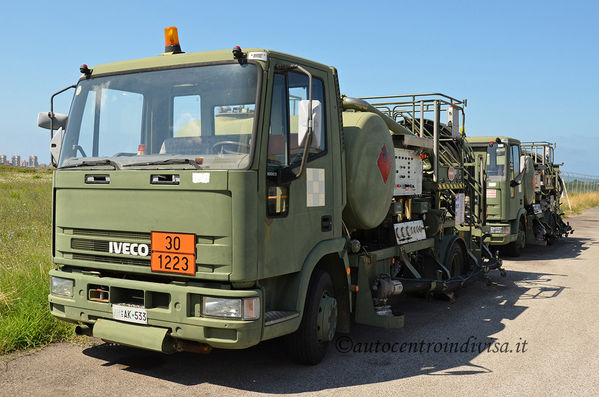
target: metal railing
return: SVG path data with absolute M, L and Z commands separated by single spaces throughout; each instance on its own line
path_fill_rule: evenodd
M 470 171 L 474 172 L 474 153 L 470 145 L 461 143 L 464 137 L 465 113 L 464 109 L 467 105 L 467 99 L 460 100 L 440 93 L 425 93 L 417 94 L 363 97 L 359 98 L 368 102 L 377 109 L 403 127 L 407 132 L 420 137 L 434 139 L 433 170 L 433 181 L 437 181 L 437 171 L 440 164 L 462 169 L 464 173 L 464 181 L 473 194 L 470 204 L 471 208 L 466 217 L 472 217 L 468 222 L 480 225 L 484 223 L 483 205 L 484 201 L 484 189 L 481 183 Z M 441 112 L 448 112 L 448 119 L 446 125 L 441 122 Z M 442 194 L 455 198 L 455 192 L 451 189 L 445 189 Z M 452 115 L 455 119 L 449 120 L 449 109 L 453 111 Z M 451 125 L 455 121 L 458 125 Z
M 561 177 L 565 185 L 567 191 L 569 195 L 576 194 L 594 192 L 599 192 L 599 176 L 595 176 L 571 172 L 565 171 L 560 170 Z

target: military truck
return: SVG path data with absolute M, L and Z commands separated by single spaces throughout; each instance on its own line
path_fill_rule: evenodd
M 521 147 L 524 156 L 529 157 L 534 170 L 532 178 L 532 183 L 534 194 L 534 202 L 528 212 L 535 214 L 538 220 L 533 227 L 536 235 L 542 235 L 544 240 L 549 244 L 562 237 L 566 237 L 574 231 L 568 222 L 564 222 L 563 218 L 564 214 L 561 208 L 561 200 L 565 187 L 559 168 L 563 163 L 556 163 L 554 158 L 555 148 L 555 143 L 551 143 L 546 141 L 521 142 Z
M 482 189 L 468 177 L 467 144 L 458 130 L 465 103 L 443 95 L 420 95 L 409 101 L 401 99 L 386 112 L 363 100 L 341 97 L 336 68 L 275 51 L 256 49 L 182 53 L 175 28 L 167 28 L 164 55 L 89 67 L 83 64 L 79 82 L 51 96 L 50 112 L 39 113 L 38 124 L 51 130 L 51 151 L 57 167 L 53 175 L 52 258 L 57 267 L 50 272 L 50 311 L 57 318 L 78 324 L 76 332 L 120 344 L 169 353 L 177 351 L 209 352 L 212 348 L 241 349 L 284 335 L 294 360 L 311 365 L 320 362 L 336 332 L 349 332 L 351 321 L 382 327 L 403 327 L 404 317 L 391 299 L 409 291 L 448 294 L 466 282 L 502 265 L 490 253 L 478 232 L 485 219 L 468 204 L 479 201 Z M 69 115 L 54 113 L 53 98 L 72 87 L 74 94 Z M 441 112 L 448 112 L 448 124 L 440 123 Z M 416 123 L 416 105 L 420 106 L 420 123 Z M 433 121 L 422 118 L 432 111 Z
M 572 229 L 562 221 L 563 214 L 559 207 L 560 194 L 558 165 L 553 163 L 553 146 L 546 142 L 541 143 L 537 142 L 523 143 L 514 138 L 504 137 L 477 136 L 467 138 L 479 160 L 478 164 L 486 175 L 486 193 L 487 225 L 490 236 L 487 240 L 491 246 L 500 247 L 507 255 L 518 256 L 527 244 L 544 246 L 562 235 L 567 235 Z

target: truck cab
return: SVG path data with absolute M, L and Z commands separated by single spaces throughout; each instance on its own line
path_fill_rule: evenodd
M 238 58 L 230 50 L 199 53 L 166 53 L 162 56 L 95 66 L 84 70 L 75 88 L 69 117 L 53 115 L 62 149 L 55 155 L 52 258 L 57 267 L 52 273 L 51 311 L 56 317 L 92 328 L 95 337 L 162 351 L 185 348 L 180 341 L 198 342 L 211 347 L 244 348 L 298 328 L 312 269 L 325 256 L 332 275 L 341 275 L 347 286 L 347 272 L 343 260 L 345 241 L 341 236 L 341 214 L 344 204 L 344 179 L 334 176 L 342 175 L 339 96 L 336 71 L 324 65 L 272 51 L 248 48 Z M 306 143 L 308 120 L 306 103 L 312 100 L 314 110 L 309 143 Z M 348 287 L 338 289 L 348 306 Z
M 526 215 L 523 184 L 525 171 L 519 140 L 508 137 L 477 136 L 467 138 L 477 156 L 484 159 L 484 172 L 486 176 L 486 194 L 487 224 L 490 228 L 489 245 L 504 247 L 513 255 L 517 256 L 526 244 Z

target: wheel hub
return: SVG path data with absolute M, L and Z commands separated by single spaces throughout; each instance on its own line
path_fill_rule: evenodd
M 319 308 L 317 324 L 317 338 L 319 342 L 328 342 L 333 340 L 336 331 L 337 315 L 337 303 L 335 298 L 330 296 L 325 292 L 321 298 Z

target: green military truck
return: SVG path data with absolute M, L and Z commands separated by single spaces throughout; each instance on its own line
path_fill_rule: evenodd
M 532 177 L 532 188 L 534 196 L 534 202 L 528 212 L 536 215 L 533 229 L 535 236 L 542 236 L 549 244 L 562 237 L 566 237 L 574 232 L 569 223 L 563 221 L 564 214 L 561 208 L 561 200 L 565 187 L 559 168 L 561 164 L 555 162 L 555 144 L 545 141 L 521 142 L 521 147 L 524 156 L 530 158 L 529 162 L 534 170 Z
M 463 102 L 441 95 L 423 95 L 393 106 L 422 110 L 419 133 L 413 133 L 417 111 L 384 111 L 361 99 L 341 98 L 336 68 L 278 52 L 260 49 L 182 53 L 175 28 L 166 28 L 166 52 L 160 56 L 81 68 L 81 79 L 72 87 L 74 94 L 69 116 L 54 113 L 52 96 L 51 111 L 38 114 L 38 125 L 52 130 L 51 152 L 57 167 L 53 177 L 52 258 L 57 267 L 51 271 L 50 310 L 58 319 L 79 324 L 75 331 L 115 343 L 164 352 L 187 351 L 208 352 L 213 348 L 242 349 L 276 337 L 286 336 L 293 359 L 313 365 L 321 360 L 336 332 L 349 332 L 351 321 L 383 327 L 402 327 L 405 319 L 391 299 L 410 290 L 449 294 L 468 280 L 501 266 L 484 245 L 480 231 L 485 217 L 466 204 L 480 201 L 481 189 L 469 176 L 467 143 L 458 131 Z M 448 125 L 440 122 L 441 112 L 448 112 Z M 423 119 L 426 112 L 433 112 L 433 121 Z
M 526 245 L 543 245 L 571 232 L 571 228 L 563 222 L 559 202 L 561 192 L 558 165 L 553 163 L 553 146 L 546 142 L 541 143 L 537 142 L 523 143 L 512 137 L 502 137 L 479 136 L 466 138 L 473 148 L 482 172 L 486 175 L 486 193 L 487 225 L 490 236 L 488 241 L 490 245 L 502 248 L 508 255 L 518 256 Z

